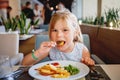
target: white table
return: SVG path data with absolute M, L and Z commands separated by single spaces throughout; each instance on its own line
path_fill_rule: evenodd
M 19 39 L 20 40 L 26 40 L 32 37 L 33 36 L 35 35 L 23 35 L 21 36 L 20 34 Z
M 112 80 L 120 80 L 120 64 L 102 64 L 104 65 L 100 65 L 106 73 L 110 78 Z
M 38 34 L 42 32 L 45 32 L 45 29 L 34 29 L 30 31 L 29 34 Z

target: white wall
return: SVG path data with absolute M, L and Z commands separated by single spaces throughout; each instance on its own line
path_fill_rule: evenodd
M 78 19 L 83 18 L 90 17 L 94 17 L 92 18 L 96 17 L 97 13 L 97 0 L 74 0 L 73 4 L 72 5 L 72 13 L 74 13 L 77 17 Z
M 21 10 L 21 4 L 20 6 L 21 0 L 9 0 L 9 4 L 12 8 L 11 14 L 10 12 L 11 17 L 15 17 L 15 16 L 20 14 Z
M 105 12 L 106 11 L 110 8 L 120 8 L 120 0 L 102 0 L 102 16 Z
M 4 7 L 3 9 L 0 9 L 0 17 L 3 17 L 3 19 L 7 19 L 7 13 L 6 15 L 7 11 Z M 1 21 L 1 20 L 0 19 L 0 21 Z
M 97 0 L 83 0 L 83 4 L 82 2 L 83 6 L 82 13 L 83 18 L 88 17 L 93 17 L 93 18 L 97 16 Z
M 32 3 L 32 0 L 21 0 L 21 5 L 24 6 L 26 5 L 24 4 L 28 1 Z
M 73 4 L 72 5 L 72 13 L 74 13 L 78 19 L 82 18 L 82 0 L 74 0 Z

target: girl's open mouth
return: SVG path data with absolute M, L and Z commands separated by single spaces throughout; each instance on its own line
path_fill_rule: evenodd
M 65 43 L 65 41 L 57 41 L 56 44 L 57 42 L 57 46 L 63 46 Z

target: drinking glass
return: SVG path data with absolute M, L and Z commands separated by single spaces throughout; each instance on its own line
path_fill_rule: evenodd
M 12 65 L 11 65 L 9 56 L 5 55 L 0 55 L 0 78 L 2 78 L 10 74 L 11 72 L 12 74 Z

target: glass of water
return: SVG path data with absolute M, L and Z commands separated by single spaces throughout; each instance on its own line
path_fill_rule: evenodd
M 9 56 L 5 55 L 0 55 L 0 78 L 2 78 L 10 74 L 11 72 L 12 74 L 12 67 Z

